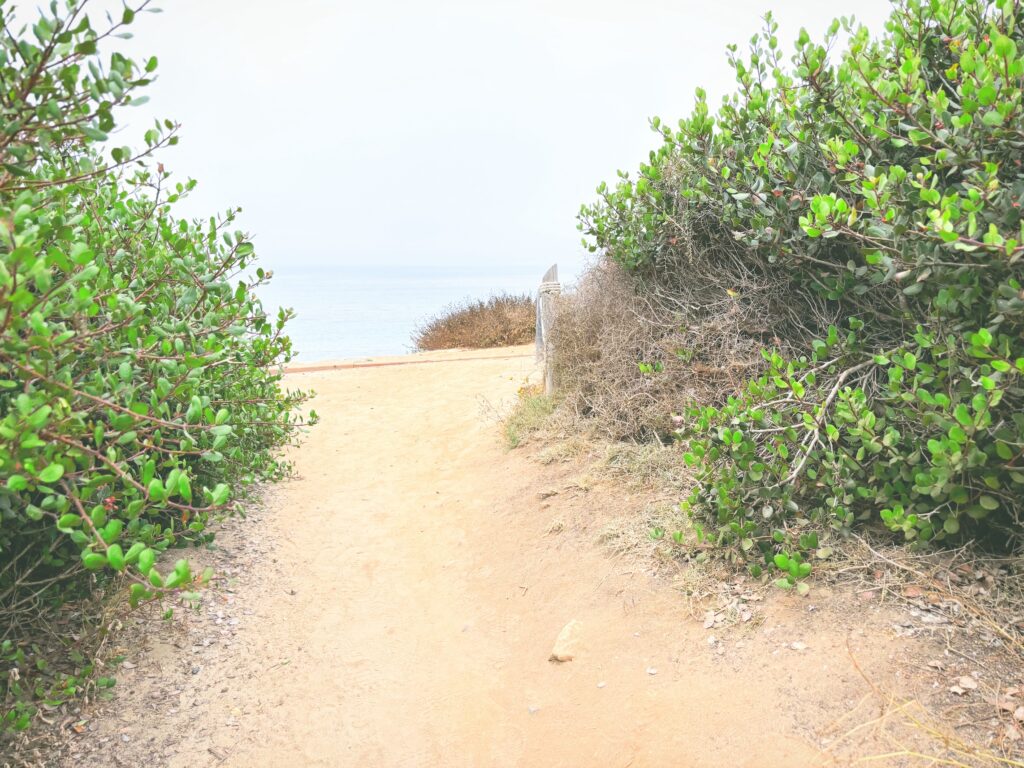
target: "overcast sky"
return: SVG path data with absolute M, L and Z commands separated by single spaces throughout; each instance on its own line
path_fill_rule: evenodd
M 264 263 L 279 271 L 298 265 L 434 267 L 500 273 L 541 271 L 554 260 L 573 273 L 584 257 L 574 219 L 581 203 L 594 199 L 594 187 L 620 168 L 634 170 L 658 141 L 646 122 L 652 115 L 674 120 L 689 112 L 696 86 L 706 87 L 715 102 L 734 86 L 724 51 L 729 42 L 745 44 L 772 7 L 787 51 L 803 25 L 818 39 L 840 6 L 813 0 L 723 0 L 716 2 L 649 0 L 365 0 L 161 0 L 162 14 L 140 16 L 133 28 L 132 53 L 159 56 L 159 79 L 149 90 L 151 104 L 131 111 L 127 139 L 139 136 L 154 113 L 183 123 L 182 144 L 161 156 L 167 167 L 201 182 L 188 211 L 205 215 L 233 204 L 244 207 L 244 226 L 254 233 Z M 881 30 L 889 0 L 863 0 L 846 6 L 873 30 Z

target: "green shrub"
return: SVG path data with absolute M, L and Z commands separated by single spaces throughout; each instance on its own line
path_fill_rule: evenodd
M 1011 546 L 1020 542 L 1024 464 L 1024 291 L 1022 284 L 1024 176 L 1021 151 L 1024 146 L 1024 8 L 1010 0 L 904 0 L 895 5 L 883 39 L 873 39 L 866 29 L 838 20 L 820 45 L 801 32 L 790 66 L 785 64 L 770 15 L 745 57 L 730 49 L 739 88 L 713 116 L 701 91 L 693 114 L 673 128 L 655 118 L 652 122 L 665 141 L 633 181 L 625 173 L 615 188 L 599 187 L 600 201 L 581 212 L 581 227 L 598 249 L 650 286 L 684 286 L 696 299 L 678 319 L 683 327 L 705 321 L 712 310 L 767 317 L 766 325 L 748 332 L 760 340 L 764 364 L 749 382 L 719 403 L 684 403 L 687 460 L 699 469 L 696 487 L 685 504 L 707 535 L 753 558 L 753 568 L 779 568 L 790 585 L 809 570 L 798 553 L 819 548 L 807 531 L 827 525 L 843 531 L 859 521 L 877 521 L 915 543 L 976 537 Z M 845 52 L 830 58 L 842 29 L 850 35 Z
M 141 67 L 117 53 L 102 60 L 97 43 L 134 21 L 130 7 L 106 29 L 95 30 L 78 1 L 54 6 L 19 35 L 8 6 L 0 46 L 3 122 L 0 126 L 0 523 L 0 655 L 5 662 L 3 716 L 6 729 L 28 727 L 38 698 L 54 704 L 79 690 L 83 676 L 52 667 L 33 624 L 66 602 L 84 597 L 98 583 L 115 579 L 129 587 L 132 605 L 177 592 L 188 593 L 209 577 L 193 575 L 187 560 L 167 557 L 166 550 L 210 541 L 208 522 L 255 482 L 279 477 L 285 469 L 275 451 L 293 438 L 300 423 L 292 414 L 305 395 L 281 390 L 281 364 L 291 358 L 290 340 L 282 333 L 288 314 L 268 318 L 252 289 L 265 279 L 261 269 L 251 276 L 254 246 L 243 232 L 233 231 L 234 210 L 204 222 L 176 219 L 172 208 L 194 185 L 175 183 L 162 166 L 147 161 L 152 150 L 176 143 L 175 124 L 160 123 L 144 133 L 144 148 L 112 147 L 108 140 L 119 107 L 134 104 L 157 64 L 154 58 Z M 90 661 L 78 655 L 71 666 L 88 674 Z

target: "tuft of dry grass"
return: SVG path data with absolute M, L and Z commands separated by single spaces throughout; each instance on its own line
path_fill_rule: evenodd
M 459 304 L 453 304 L 434 317 L 429 319 L 413 333 L 413 340 L 417 349 L 423 351 L 463 348 L 480 349 L 525 344 L 534 341 L 536 312 L 534 299 L 527 295 L 499 294 L 484 300 L 467 300 Z
M 513 449 L 518 447 L 522 444 L 533 434 L 541 430 L 554 409 L 554 404 L 551 398 L 545 395 L 539 386 L 525 386 L 519 389 L 517 402 L 509 415 L 504 419 L 503 430 L 506 444 L 508 448 Z

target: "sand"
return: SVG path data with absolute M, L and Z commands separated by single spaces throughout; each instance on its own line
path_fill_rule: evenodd
M 903 663 L 881 607 L 836 612 L 819 598 L 782 597 L 754 620 L 725 630 L 708 629 L 692 618 L 680 594 L 642 565 L 610 557 L 597 541 L 601 521 L 620 513 L 631 503 L 628 495 L 588 493 L 573 486 L 567 470 L 540 466 L 523 452 L 504 449 L 494 414 L 508 408 L 534 367 L 531 348 L 417 355 L 425 363 L 290 373 L 290 385 L 314 389 L 321 422 L 292 454 L 297 475 L 271 492 L 266 511 L 234 526 L 224 540 L 231 590 L 209 600 L 200 617 L 181 616 L 176 627 L 153 631 L 145 651 L 125 649 L 140 666 L 119 672 L 121 694 L 71 752 L 95 765 L 275 767 L 280 766 L 808 766 L 845 764 L 827 751 L 839 734 L 876 715 L 869 687 L 851 663 L 851 653 L 884 684 L 900 678 Z M 573 661 L 549 661 L 557 636 L 573 620 Z M 870 743 L 856 747 L 865 755 L 883 747 Z

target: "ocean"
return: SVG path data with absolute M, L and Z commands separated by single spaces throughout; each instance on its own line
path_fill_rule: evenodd
M 412 335 L 417 326 L 454 303 L 467 299 L 482 299 L 496 293 L 535 293 L 542 274 L 495 274 L 460 272 L 441 273 L 397 268 L 362 270 L 332 266 L 275 268 L 271 282 L 257 291 L 266 310 L 275 313 L 279 306 L 295 308 L 296 316 L 289 324 L 288 333 L 298 354 L 295 362 L 311 363 L 319 361 L 402 354 L 413 352 Z

